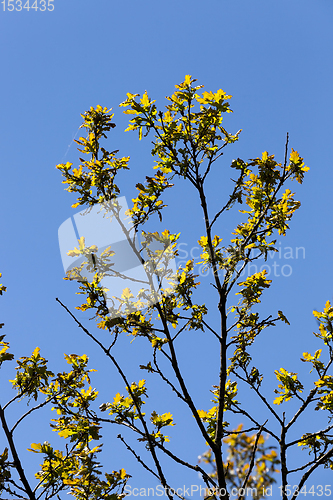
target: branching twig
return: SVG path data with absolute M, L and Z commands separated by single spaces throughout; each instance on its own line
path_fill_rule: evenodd
M 309 404 L 309 403 L 313 401 L 316 394 L 318 390 L 318 386 L 310 391 L 308 396 L 301 406 L 286 426 L 286 429 L 289 429 L 303 412 Z M 321 377 L 321 379 L 325 376 L 329 368 L 333 361 L 332 357 L 328 362 L 325 368 Z
M 183 396 L 170 381 L 170 380 L 165 377 L 158 365 L 157 361 L 156 352 L 156 348 L 154 351 L 153 357 L 154 355 L 154 363 L 156 370 L 154 370 L 156 374 L 157 372 L 161 377 L 171 388 L 176 394 L 183 402 L 186 402 Z
M 310 468 L 302 477 L 298 485 L 298 490 L 296 490 L 291 498 L 291 500 L 296 500 L 298 493 L 297 491 L 300 491 L 308 478 L 316 468 L 325 463 L 327 459 L 333 456 L 333 448 L 319 458 L 317 462 L 313 464 Z
M 47 404 L 51 401 L 52 401 L 53 397 L 51 397 L 46 400 L 38 405 L 34 407 L 29 410 L 19 418 L 10 431 L 10 432 L 12 435 L 15 429 L 23 419 L 34 411 L 41 408 Z
M 260 428 L 260 424 L 247 412 L 241 408 L 236 404 L 234 404 L 234 406 L 237 410 L 237 411 L 233 408 L 231 406 L 230 410 L 232 413 L 236 413 L 241 414 L 248 418 L 251 421 L 257 426 L 257 429 Z M 263 430 L 273 437 L 277 441 L 281 440 L 280 439 L 275 433 L 268 429 L 269 428 L 264 427 Z
M 4 411 L 0 404 L 0 417 L 5 434 L 12 454 L 15 467 L 19 475 L 21 481 L 30 500 L 37 500 L 32 490 L 26 477 L 19 458 L 16 449 L 13 439 L 12 434 L 9 430 L 5 417 Z
M 305 435 L 307 439 L 320 435 L 327 434 L 329 430 L 333 429 L 333 425 L 331 425 L 326 428 L 326 429 L 313 433 Z M 294 445 L 300 443 L 298 442 L 302 441 L 302 438 L 300 438 L 298 439 L 286 444 L 286 448 L 287 448 Z
M 152 440 L 148 430 L 146 422 L 141 411 L 140 406 L 136 404 L 136 399 L 131 389 L 131 386 L 128 381 L 123 371 L 119 365 L 116 360 L 100 341 L 90 333 L 62 302 L 57 298 L 56 299 L 60 304 L 68 313 L 85 333 L 98 345 L 112 362 L 117 369 L 118 372 L 125 383 L 136 408 L 140 420 L 143 426 L 145 431 L 145 435 L 148 443 L 149 449 L 153 459 L 158 472 L 159 477 L 162 484 L 166 489 L 167 483 L 165 477 L 158 459 L 154 448 L 155 444 Z M 172 498 L 167 490 L 167 495 L 170 500 L 172 500 Z
M 267 401 L 265 397 L 263 396 L 255 385 L 250 383 L 250 382 L 240 375 L 235 371 L 233 371 L 234 375 L 241 380 L 251 386 L 262 401 L 265 405 L 278 421 L 282 426 L 282 420 Z
M 143 461 L 136 453 L 126 442 L 124 438 L 123 438 L 121 434 L 118 434 L 117 438 L 121 440 L 129 451 L 133 454 L 138 462 L 148 471 L 159 480 L 160 479 L 158 475 L 143 462 Z
M 255 456 L 257 449 L 260 436 L 264 427 L 268 420 L 266 420 L 262 425 L 259 430 L 257 434 L 252 453 L 251 460 L 247 474 L 243 482 L 241 489 L 242 489 L 244 493 L 243 494 L 239 494 L 238 499 L 239 500 L 240 500 L 245 497 L 245 489 L 246 485 L 254 466 L 255 462 Z

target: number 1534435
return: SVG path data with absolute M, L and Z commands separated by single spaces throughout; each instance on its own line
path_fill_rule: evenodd
M 28 11 L 54 11 L 54 0 L 34 0 L 36 1 L 28 0 L 2 0 L 1 3 L 3 6 L 3 11 Z

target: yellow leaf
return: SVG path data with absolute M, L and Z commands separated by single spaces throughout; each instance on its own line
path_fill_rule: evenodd
M 320 332 L 323 337 L 326 337 L 327 331 L 322 323 L 321 325 L 320 323 L 319 328 Z
M 98 252 L 98 247 L 95 245 L 93 245 L 88 248 L 91 252 L 95 253 Z
M 124 299 L 129 299 L 135 296 L 131 293 L 131 292 L 129 288 L 128 287 L 124 289 L 121 296 Z
M 119 473 L 120 473 L 121 480 L 122 478 L 123 480 L 126 476 L 126 470 L 123 468 L 122 468 Z
M 63 429 L 65 430 L 61 430 L 58 434 L 61 438 L 62 437 L 66 438 L 71 435 L 71 431 L 67 429 Z
M 312 357 L 309 353 L 305 352 L 303 354 L 304 361 L 309 361 L 313 358 Z
M 170 123 L 172 120 L 172 116 L 169 110 L 164 114 L 164 120 L 166 123 Z
M 75 485 L 80 483 L 80 479 L 73 479 L 66 478 L 62 480 L 65 485 Z
M 40 349 L 39 347 L 36 347 L 32 354 L 32 357 L 37 357 L 39 355 Z
M 121 393 L 117 393 L 115 397 L 114 398 L 113 404 L 118 404 L 119 402 L 122 398 L 123 397 L 119 394 Z
M 82 167 L 81 165 L 79 169 L 74 168 L 76 169 L 73 169 L 73 175 L 76 177 L 81 177 L 82 171 Z
M 299 156 L 298 152 L 292 149 L 292 151 L 290 155 L 290 161 L 293 163 L 297 163 L 298 159 L 299 161 Z
M 208 242 L 208 238 L 206 236 L 202 236 L 198 242 L 201 247 L 203 247 L 207 246 Z
M 191 84 L 191 75 L 186 75 L 185 77 L 184 84 L 188 86 L 192 85 Z
M 74 250 L 72 250 L 68 252 L 67 253 L 68 256 L 70 256 L 74 257 L 78 255 L 80 255 L 81 252 L 75 247 Z
M 185 267 L 185 271 L 191 271 L 193 268 L 193 260 L 188 260 L 186 263 Z
M 216 247 L 222 240 L 222 238 L 218 237 L 220 236 L 215 235 L 212 241 L 213 246 Z
M 329 300 L 328 299 L 325 305 L 324 312 L 324 313 L 328 313 L 330 308 L 331 308 L 331 305 Z
M 39 452 L 41 448 L 41 444 L 39 443 L 31 443 L 31 448 L 29 449 L 28 447 L 28 451 L 33 451 L 31 452 L 37 453 Z
M 85 237 L 82 236 L 78 241 L 79 245 L 81 251 L 84 250 L 85 246 Z
M 179 282 L 179 284 L 181 284 L 185 281 L 186 277 L 186 273 L 184 271 L 181 275 Z
M 146 93 L 144 93 L 142 98 L 141 101 L 140 101 L 144 108 L 148 107 L 149 105 L 149 99 L 147 93 L 147 91 L 144 92 Z

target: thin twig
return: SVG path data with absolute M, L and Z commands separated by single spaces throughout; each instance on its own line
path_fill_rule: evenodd
M 284 167 L 284 171 L 285 173 L 285 169 L 287 165 L 288 148 L 289 138 L 289 134 L 288 131 L 286 137 L 285 150 Z
M 308 478 L 316 468 L 323 464 L 328 459 L 333 456 L 333 448 L 328 451 L 328 452 L 321 456 L 317 462 L 303 475 L 298 485 L 298 489 L 296 490 L 291 498 L 291 500 L 296 500 L 298 493 L 302 488 L 304 484 Z
M 237 410 L 237 411 L 233 408 L 231 406 L 230 411 L 233 413 L 241 414 L 245 416 L 257 426 L 257 428 L 260 428 L 260 425 L 249 413 L 242 409 L 236 404 L 234 404 L 234 406 Z M 279 442 L 280 438 L 273 432 L 267 428 L 265 427 L 262 429 L 266 432 Z
M 51 401 L 52 401 L 53 397 L 51 397 L 49 398 L 43 402 L 27 411 L 26 413 L 22 415 L 14 425 L 10 431 L 12 435 L 15 429 L 23 419 L 34 411 L 41 408 L 47 404 Z
M 158 373 L 161 377 L 171 388 L 182 401 L 185 402 L 184 396 L 179 392 L 176 388 L 164 375 L 158 365 L 156 355 L 156 348 L 154 351 L 153 357 L 154 355 L 154 364 L 156 368 L 155 373 Z
M 262 401 L 269 410 L 279 422 L 282 426 L 282 420 L 267 401 L 266 399 L 260 392 L 256 387 L 243 377 L 236 372 L 234 370 L 234 375 L 241 380 L 251 386 Z
M 160 479 L 158 475 L 144 463 L 142 459 L 136 453 L 126 442 L 122 436 L 121 434 L 118 434 L 117 438 L 121 440 L 129 451 L 134 455 L 136 459 L 142 466 L 159 480 Z
M 245 172 L 241 172 L 241 173 L 237 181 L 234 181 L 236 184 L 231 195 L 230 196 L 228 201 L 224 206 L 214 217 L 212 221 L 209 226 L 210 230 L 216 221 L 224 211 L 228 209 L 228 208 L 235 200 L 234 198 L 238 188 L 245 175 Z
M 268 420 L 266 420 L 262 425 L 259 430 L 257 434 L 255 442 L 253 448 L 250 465 L 249 466 L 248 472 L 243 482 L 241 489 L 244 493 L 245 491 L 245 487 L 252 471 L 254 466 L 255 456 L 257 449 L 260 436 L 264 427 Z M 245 497 L 245 493 L 239 495 L 238 500 L 240 500 Z
M 27 498 L 13 491 L 9 488 L 8 488 L 3 485 L 2 486 L 3 491 L 5 491 L 11 494 L 11 495 L 15 495 L 15 497 L 20 498 L 25 500 Z M 13 481 L 7 480 L 8 482 L 13 483 Z M 17 485 L 14 486 L 18 487 Z M 25 490 L 21 490 L 24 491 L 25 493 Z

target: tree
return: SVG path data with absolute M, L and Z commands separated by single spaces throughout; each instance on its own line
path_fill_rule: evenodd
M 118 183 L 119 173 L 129 169 L 129 157 L 117 158 L 117 151 L 108 151 L 101 144 L 113 127 L 111 110 L 98 106 L 85 112 L 82 116 L 87 135 L 78 139 L 79 151 L 85 156 L 77 169 L 70 163 L 57 165 L 68 191 L 78 196 L 74 208 L 82 206 L 90 212 L 97 207 L 120 225 L 127 243 L 145 274 L 145 279 L 138 279 L 116 268 L 112 245 L 102 250 L 95 245 L 86 246 L 84 235 L 68 254 L 81 260 L 69 270 L 65 279 L 79 281 L 79 293 L 86 300 L 76 308 L 94 315 L 98 329 L 92 334 L 61 301 L 57 300 L 87 336 L 100 347 L 102 353 L 120 375 L 125 387 L 116 392 L 112 402 L 103 402 L 96 408 L 97 391 L 90 386 L 90 370 L 87 355 L 66 355 L 71 370 L 54 375 L 37 347 L 30 357 L 19 358 L 12 384 L 17 394 L 0 408 L 2 427 L 8 443 L 0 458 L 0 481 L 3 491 L 15 498 L 57 498 L 67 490 L 77 499 L 115 499 L 124 497 L 129 476 L 123 468 L 101 476 L 97 455 L 100 450 L 101 429 L 111 424 L 130 429 L 140 442 L 136 449 L 119 433 L 118 437 L 143 466 L 161 483 L 169 499 L 176 495 L 163 470 L 163 457 L 167 456 L 183 467 L 200 473 L 209 497 L 228 499 L 236 490 L 239 500 L 246 497 L 246 488 L 253 488 L 252 497 L 262 498 L 275 480 L 279 467 L 282 499 L 295 498 L 313 472 L 320 466 L 333 468 L 333 425 L 328 424 L 318 431 L 308 420 L 308 433 L 300 435 L 296 425 L 305 412 L 321 411 L 331 420 L 333 376 L 328 373 L 333 359 L 333 307 L 327 302 L 323 312 L 313 312 L 319 323 L 319 331 L 314 335 L 325 345 L 313 354 L 304 352 L 301 360 L 310 364 L 312 372 L 316 375 L 313 388 L 303 396 L 304 386 L 296 374 L 283 368 L 275 371 L 278 384 L 274 401 L 263 385 L 264 377 L 252 362 L 255 340 L 261 332 L 279 322 L 289 323 L 282 310 L 263 319 L 256 310 L 263 292 L 271 283 L 264 270 L 244 278 L 244 272 L 249 264 L 277 250 L 275 234 L 285 235 L 291 218 L 300 205 L 288 187 L 290 180 L 302 184 L 304 173 L 308 170 L 298 152 L 289 149 L 287 136 L 284 163 L 279 163 L 266 152 L 250 161 L 233 160 L 230 167 L 236 178 L 234 188 L 217 213 L 211 216 L 205 182 L 225 148 L 238 140 L 240 131 L 233 135 L 227 132 L 222 123 L 224 113 L 230 113 L 229 96 L 224 91 L 206 92 L 188 74 L 168 101 L 165 112 L 159 111 L 148 95 L 129 94 L 121 105 L 131 117 L 128 130 L 139 131 L 139 139 L 154 134 L 152 151 L 156 172 L 137 186 L 138 194 L 126 214 L 130 221 L 130 227 L 124 221 Z M 202 438 L 201 449 L 207 444 L 209 448 L 200 459 L 214 468 L 211 472 L 196 463 L 190 463 L 174 452 L 165 430 L 175 424 L 172 411 L 160 414 L 156 409 L 148 415 L 143 411 L 149 391 L 145 380 L 130 381 L 114 355 L 114 347 L 124 333 L 147 343 L 151 361 L 139 367 L 150 377 L 155 376 L 180 400 L 194 420 Z M 196 195 L 192 202 L 200 204 L 204 219 L 204 235 L 198 234 L 198 242 L 202 250 L 200 262 L 189 261 L 178 270 L 171 267 L 181 235 L 168 232 L 144 231 L 145 224 L 158 216 L 161 221 L 166 207 L 161 197 L 181 178 L 190 183 Z M 213 336 L 219 351 L 219 378 L 211 391 L 213 406 L 204 410 L 197 407 L 194 394 L 190 393 L 177 352 L 177 339 L 187 330 Z M 51 421 L 51 428 L 67 441 L 64 452 L 47 443 L 31 443 L 30 451 L 41 455 L 43 460 L 35 487 L 25 476 L 13 438 L 14 431 L 22 421 L 45 405 L 52 405 L 58 416 Z M 212 311 L 196 300 L 198 290 L 204 285 L 197 281 L 196 267 L 200 263 L 212 272 L 213 284 L 206 293 L 214 297 L 220 326 L 216 329 L 210 319 Z M 231 240 L 225 245 L 215 230 L 227 211 L 240 206 L 241 222 L 236 226 Z M 239 383 L 254 393 L 268 417 L 260 420 L 237 397 Z M 25 397 L 34 403 L 10 428 L 6 415 L 7 407 Z M 311 455 L 300 464 L 290 464 L 288 458 L 290 449 L 303 447 Z M 116 278 L 126 283 L 119 298 L 106 289 L 105 279 Z M 298 402 L 298 408 L 290 420 L 278 410 L 290 400 Z M 1 362 L 13 360 L 8 343 L 1 337 Z M 289 477 L 296 473 L 298 490 L 289 490 Z M 246 421 L 245 431 L 241 422 L 233 429 L 226 418 Z M 148 450 L 150 459 L 139 458 L 143 447 Z M 276 448 L 266 445 L 267 435 Z M 297 437 L 289 439 L 292 427 Z M 140 288 L 135 295 L 131 292 L 139 284 Z

